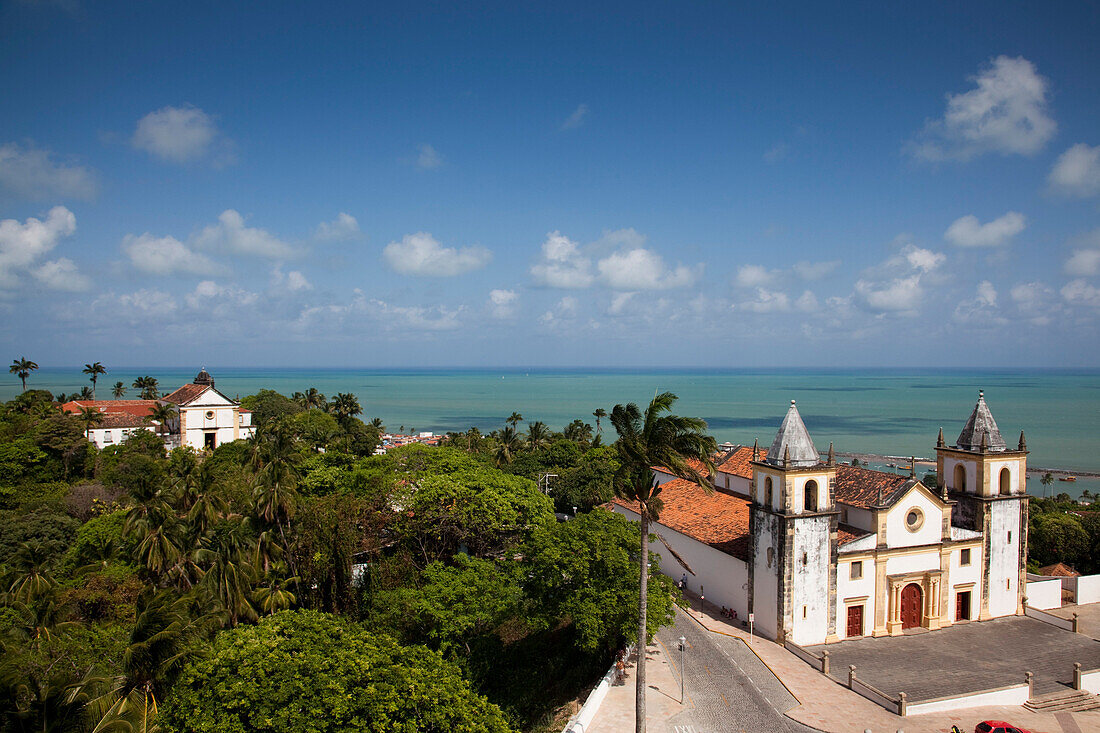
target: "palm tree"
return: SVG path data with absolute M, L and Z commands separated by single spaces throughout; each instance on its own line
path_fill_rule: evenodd
M 501 430 L 497 437 L 497 447 L 494 457 L 495 464 L 499 467 L 511 463 L 517 453 L 523 446 L 523 439 L 521 435 L 517 433 L 513 426 L 509 425 Z
M 1041 477 L 1040 481 L 1044 488 L 1043 491 L 1043 496 L 1046 497 L 1047 491 L 1050 485 L 1054 484 L 1055 478 L 1051 472 L 1047 472 Z
M 282 572 L 284 568 L 280 564 L 265 573 L 264 584 L 259 586 L 252 594 L 252 600 L 257 603 L 260 611 L 266 616 L 291 607 L 297 602 L 297 597 L 290 589 L 296 585 L 299 579 L 295 577 L 286 578 Z
M 582 444 L 589 443 L 592 438 L 592 426 L 579 419 L 576 419 L 563 429 L 563 437 L 578 444 Z
M 188 642 L 205 620 L 190 621 L 186 610 L 188 599 L 176 597 L 170 592 L 161 591 L 150 598 L 139 610 L 123 659 L 122 673 L 104 681 L 108 689 L 88 703 L 88 710 L 95 724 L 92 733 L 116 729 L 144 733 L 155 729 L 155 718 L 158 708 L 158 700 L 175 674 L 194 653 Z
M 22 390 L 26 392 L 26 380 L 30 372 L 39 368 L 39 364 L 22 357 L 14 360 L 12 364 L 9 368 L 9 372 L 16 375 L 20 378 L 22 385 Z
M 351 418 L 362 413 L 362 409 L 355 395 L 350 393 L 338 393 L 332 403 L 332 411 L 339 421 L 344 424 Z
M 214 532 L 204 539 L 202 548 L 198 554 L 201 562 L 209 562 L 209 566 L 202 578 L 200 585 L 214 600 L 224 614 L 226 623 L 230 627 L 235 626 L 242 620 L 257 620 L 257 614 L 250 601 L 255 571 L 247 556 L 248 540 L 243 523 L 239 522 L 227 530 Z
M 509 424 L 514 428 L 517 426 L 518 422 L 523 421 L 523 417 L 520 413 L 513 411 L 513 412 L 506 421 Z
M 94 425 L 101 423 L 106 416 L 96 408 L 92 407 L 81 407 L 80 412 L 78 417 L 85 427 L 85 434 L 87 439 L 91 440 L 90 431 Z
M 90 364 L 85 364 L 85 367 L 82 372 L 89 375 L 92 385 L 92 399 L 96 400 L 95 393 L 96 385 L 98 376 L 101 375 L 107 374 L 107 371 L 100 362 L 97 361 Z
M 536 421 L 529 424 L 527 439 L 527 445 L 532 451 L 537 451 L 549 445 L 550 441 L 550 432 L 546 425 L 540 421 Z
M 596 420 L 596 430 L 597 436 L 602 435 L 601 418 L 607 417 L 607 411 L 603 408 L 598 408 L 592 413 Z
M 30 603 L 50 592 L 57 585 L 48 570 L 52 557 L 58 551 L 58 543 L 38 540 L 30 540 L 20 545 L 12 559 L 13 580 L 8 590 L 12 598 L 26 603 Z
M 703 420 L 669 414 L 677 397 L 669 391 L 655 396 L 643 415 L 635 404 L 615 405 L 610 419 L 618 434 L 617 450 L 620 466 L 614 477 L 614 488 L 617 496 L 637 504 L 640 521 L 640 577 L 638 651 L 636 678 L 636 733 L 644 733 L 646 724 L 646 701 L 645 648 L 648 640 L 647 619 L 647 603 L 649 551 L 648 546 L 650 520 L 658 520 L 662 505 L 659 495 L 661 490 L 655 479 L 652 466 L 661 466 L 676 476 L 696 482 L 709 490 L 709 483 L 703 471 L 714 472 L 712 457 L 717 448 L 715 440 L 705 434 L 706 424 Z
M 75 398 L 82 401 L 89 401 L 93 400 L 94 394 L 92 390 L 87 386 L 82 386 L 78 394 L 73 394 Z
M 122 399 L 126 391 L 126 387 L 122 381 L 119 381 L 114 384 L 112 392 L 115 399 L 118 400 Z
M 159 394 L 159 384 L 157 379 L 151 376 L 143 376 L 135 379 L 132 385 L 135 388 L 141 390 L 140 395 L 140 399 L 157 399 Z
M 467 451 L 471 453 L 480 453 L 483 447 L 484 439 L 478 428 L 472 427 L 466 432 L 467 446 Z
M 308 409 L 320 408 L 322 409 L 327 405 L 326 396 L 313 387 L 309 387 L 303 395 L 303 400 L 304 406 Z
M 162 431 L 170 434 L 176 432 L 175 428 L 178 411 L 176 406 L 170 403 L 162 402 L 158 402 L 145 417 L 145 421 L 158 423 L 164 429 Z
M 380 417 L 375 417 L 370 421 L 370 425 L 375 428 L 381 433 L 385 433 L 385 426 L 383 421 Z

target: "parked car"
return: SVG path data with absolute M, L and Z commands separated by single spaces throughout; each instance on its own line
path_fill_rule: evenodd
M 975 733 L 1031 733 L 1028 730 L 1014 726 L 1004 721 L 992 720 L 987 720 L 979 723 L 975 728 Z

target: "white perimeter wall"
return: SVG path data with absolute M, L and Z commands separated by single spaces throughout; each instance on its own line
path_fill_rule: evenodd
M 906 711 L 907 716 L 986 706 L 1016 706 L 1023 705 L 1029 698 L 1029 686 L 1024 684 L 1004 689 L 985 692 L 951 698 L 920 703 L 908 704 Z
M 1017 612 L 1017 598 L 1019 580 L 1020 522 L 1020 501 L 994 501 L 991 506 L 990 527 L 989 589 L 988 607 L 990 616 L 995 617 L 1013 615 Z
M 1061 595 L 1062 585 L 1060 579 L 1054 578 L 1037 581 L 1027 580 L 1026 591 L 1027 605 L 1039 609 L 1061 608 Z
M 792 582 L 792 641 L 801 646 L 824 643 L 828 632 L 828 580 L 830 564 L 829 517 L 813 517 L 796 521 Z
M 688 589 L 697 594 L 703 585 L 706 599 L 716 605 L 734 609 L 740 619 L 747 620 L 748 609 L 747 592 L 747 566 L 745 562 L 658 523 L 651 523 L 651 530 L 660 534 L 691 567 L 695 575 L 688 574 Z M 650 543 L 650 550 L 660 557 L 660 571 L 678 583 L 686 571 L 659 541 Z M 641 521 L 638 513 L 614 504 L 612 510 L 634 521 Z
M 1100 575 L 1091 575 L 1074 578 L 1076 582 L 1075 603 L 1080 604 L 1084 604 L 1100 602 Z

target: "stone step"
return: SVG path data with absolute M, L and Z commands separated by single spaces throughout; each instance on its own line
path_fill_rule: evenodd
M 1100 709 L 1100 698 L 1082 690 L 1069 690 L 1051 693 L 1034 698 L 1026 702 L 1024 707 L 1036 712 L 1060 712 L 1067 711 L 1076 712 Z

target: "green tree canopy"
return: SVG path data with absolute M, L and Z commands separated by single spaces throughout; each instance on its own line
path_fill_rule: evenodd
M 500 709 L 473 692 L 456 667 L 424 647 L 402 647 L 389 637 L 373 634 L 350 622 L 315 611 L 284 611 L 262 619 L 256 626 L 239 627 L 219 634 L 208 657 L 188 664 L 163 709 L 160 721 L 167 730 L 200 733 L 236 733 L 297 731 L 303 733 L 421 731 L 452 731 L 456 733 L 506 732 L 510 729 Z

